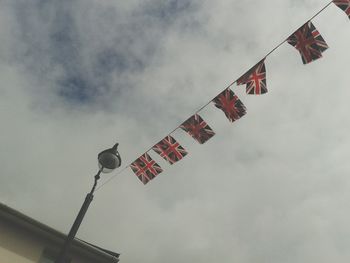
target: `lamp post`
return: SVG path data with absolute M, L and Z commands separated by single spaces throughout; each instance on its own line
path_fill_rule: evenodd
M 94 192 L 101 173 L 108 173 L 121 166 L 121 158 L 117 150 L 118 144 L 117 142 L 112 148 L 105 150 L 98 154 L 98 163 L 99 169 L 97 173 L 94 177 L 94 183 L 91 191 L 87 194 L 84 202 L 72 226 L 58 257 L 55 263 L 64 263 L 64 260 L 67 254 L 71 244 L 76 234 L 92 200 L 93 200 L 93 194 Z

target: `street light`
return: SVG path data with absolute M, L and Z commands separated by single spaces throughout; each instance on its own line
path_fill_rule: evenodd
M 93 199 L 93 194 L 94 192 L 101 173 L 108 173 L 121 166 L 121 158 L 117 150 L 118 144 L 117 142 L 112 148 L 105 150 L 98 154 L 98 163 L 99 169 L 98 173 L 94 177 L 94 183 L 90 193 L 87 194 L 84 202 L 72 226 L 59 255 L 55 263 L 63 263 L 70 246 L 78 230 L 83 219 L 90 204 Z

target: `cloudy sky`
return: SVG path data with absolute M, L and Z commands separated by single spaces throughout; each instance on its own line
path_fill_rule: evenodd
M 1 177 L 0 192 L 1 202 L 65 233 L 69 230 L 97 171 L 96 157 L 99 152 L 118 142 L 124 166 L 129 164 L 219 93 L 329 2 L 318 0 L 269 0 L 263 1 L 211 0 L 131 0 L 127 1 L 97 0 L 0 0 L 0 112 L 1 126 L 0 147 Z M 152 263 L 204 262 L 276 263 L 281 262 L 349 262 L 350 230 L 349 226 L 350 164 L 348 160 L 350 141 L 348 54 L 350 42 L 350 23 L 345 14 L 333 4 L 312 21 L 330 46 L 321 59 L 304 66 L 297 51 L 286 43 L 266 59 L 268 94 L 261 96 L 247 96 L 243 86 L 231 87 L 247 107 L 247 116 L 234 123 L 229 123 L 221 111 L 210 105 L 200 113 L 217 134 L 202 146 L 180 130 L 172 135 L 190 152 L 181 162 L 170 166 L 154 153 L 149 153 L 165 170 L 145 187 L 128 168 L 97 191 L 78 234 L 79 238 L 120 253 L 123 263 L 139 262 Z M 101 178 L 101 184 L 117 173 Z

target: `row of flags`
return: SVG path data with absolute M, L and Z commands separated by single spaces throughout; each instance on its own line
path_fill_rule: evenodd
M 229 87 L 212 100 L 215 106 L 223 111 L 229 121 L 233 122 L 239 119 L 246 114 L 246 109 L 244 105 Z M 170 134 L 153 146 L 152 150 L 158 154 L 171 165 L 184 158 L 188 153 L 184 147 L 174 138 Z M 196 113 L 189 118 L 177 128 L 180 128 L 192 137 L 196 141 L 202 145 L 215 135 L 215 133 L 211 127 L 206 123 L 200 115 Z M 130 166 L 132 170 L 140 180 L 142 183 L 146 184 L 163 171 L 159 164 L 155 162 L 147 152 L 146 152 L 131 164 Z
M 265 57 L 234 82 L 227 88 L 211 100 L 215 107 L 223 111 L 225 115 L 230 122 L 234 122 L 242 117 L 246 114 L 246 108 L 239 98 L 230 88 L 235 82 L 238 85 L 246 85 L 246 93 L 249 94 L 259 95 L 267 93 L 265 60 L 267 56 Z M 146 184 L 163 171 L 160 165 L 155 161 L 151 157 L 148 153 L 151 150 L 158 154 L 167 162 L 171 165 L 183 159 L 188 153 L 184 147 L 174 138 L 169 133 L 166 137 L 157 143 L 148 151 L 142 155 L 132 163 L 129 166 L 142 183 Z M 287 42 L 299 51 L 303 64 L 307 64 L 322 57 L 322 53 L 328 49 L 328 45 L 311 21 L 308 21 L 291 35 L 282 43 Z M 173 131 L 180 128 L 194 139 L 197 143 L 203 144 L 215 135 L 214 131 L 200 115 L 196 112 Z M 334 0 L 332 2 L 346 13 L 350 20 L 350 0 Z

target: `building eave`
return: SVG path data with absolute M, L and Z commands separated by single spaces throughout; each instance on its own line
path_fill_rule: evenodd
M 20 227 L 22 227 L 29 231 L 36 233 L 37 235 L 50 240 L 51 242 L 55 243 L 56 247 L 61 247 L 66 237 L 66 235 L 54 229 L 19 212 L 5 205 L 0 203 L 0 217 Z M 71 249 L 72 253 L 77 253 L 93 259 L 100 260 L 99 262 L 103 263 L 104 262 L 115 262 L 115 263 L 119 261 L 119 254 L 99 247 L 79 239 L 75 238 L 72 243 Z

